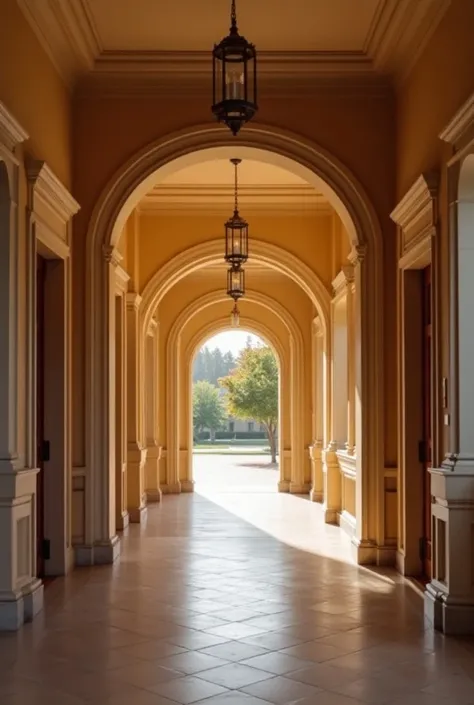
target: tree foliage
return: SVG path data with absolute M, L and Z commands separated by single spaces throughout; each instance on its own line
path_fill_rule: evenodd
M 269 439 L 272 456 L 272 462 L 276 462 L 276 434 L 278 418 L 278 366 L 272 350 L 268 346 L 248 347 L 242 350 L 237 361 L 237 366 L 230 375 L 222 378 L 218 381 L 227 391 L 227 399 L 229 414 L 241 419 L 253 419 L 264 425 Z
M 236 361 L 231 351 L 224 353 L 217 347 L 212 350 L 207 346 L 203 346 L 198 352 L 195 358 L 193 369 L 193 382 L 205 380 L 212 384 L 217 385 L 219 378 L 228 375 L 235 367 Z
M 219 389 L 206 380 L 200 380 L 193 385 L 193 426 L 196 433 L 200 432 L 205 428 L 209 428 L 212 434 L 221 428 L 225 423 L 227 416 L 225 405 L 219 393 Z

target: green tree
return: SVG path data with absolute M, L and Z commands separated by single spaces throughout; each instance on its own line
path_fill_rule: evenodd
M 276 436 L 278 417 L 278 369 L 275 357 L 271 349 L 267 346 L 247 347 L 242 350 L 237 362 L 237 366 L 231 374 L 218 381 L 228 392 L 227 400 L 229 413 L 233 416 L 242 419 L 254 419 L 265 427 L 271 450 L 272 463 L 276 463 Z
M 205 428 L 209 428 L 211 432 L 211 438 L 214 438 L 215 431 L 219 430 L 224 424 L 227 418 L 227 414 L 224 403 L 220 396 L 218 388 L 205 380 L 200 380 L 193 385 L 193 425 L 195 433 L 199 433 Z

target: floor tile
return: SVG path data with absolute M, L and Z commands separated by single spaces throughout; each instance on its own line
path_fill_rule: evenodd
M 157 666 L 176 670 L 188 674 L 192 674 L 209 669 L 220 667 L 230 663 L 226 660 L 197 651 L 189 651 L 156 662 Z
M 189 705 L 198 701 L 226 692 L 226 689 L 214 683 L 208 682 L 192 676 L 189 676 L 160 684 L 151 690 L 156 693 L 177 702 L 181 705 Z
M 199 673 L 198 677 L 210 682 L 212 682 L 232 690 L 243 688 L 245 686 L 273 677 L 273 674 L 262 670 L 238 663 L 230 663 L 230 664 Z
M 241 662 L 246 665 L 264 670 L 277 675 L 282 675 L 289 672 L 299 670 L 312 665 L 310 661 L 306 661 L 286 655 L 280 652 L 271 652 L 266 654 L 257 656 Z
M 304 697 L 314 696 L 321 690 L 313 686 L 293 681 L 284 677 L 277 677 L 243 688 L 244 692 L 268 701 L 277 705 L 288 705 Z
M 269 652 L 263 648 L 238 641 L 230 641 L 225 643 L 206 648 L 201 650 L 204 653 L 231 661 L 240 661 L 267 653 Z
M 445 638 L 424 623 L 423 602 L 391 568 L 360 568 L 351 563 L 351 541 L 336 527 L 325 524 L 320 505 L 275 490 L 278 472 L 245 467 L 251 460 L 243 457 L 240 472 L 248 479 L 256 472 L 260 478 L 257 492 L 233 483 L 232 472 L 222 459 L 213 459 L 221 490 L 197 483 L 196 493 L 165 497 L 159 506 L 149 506 L 147 525 L 131 525 L 122 539 L 121 558 L 113 565 L 75 570 L 67 579 L 59 578 L 45 590 L 46 610 L 17 634 L 0 635 L 0 705 L 187 705 L 200 701 L 200 705 L 463 705 L 474 705 L 474 639 Z

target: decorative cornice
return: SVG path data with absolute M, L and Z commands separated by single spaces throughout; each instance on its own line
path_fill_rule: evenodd
M 93 16 L 93 3 L 89 0 L 17 0 L 42 45 L 66 83 L 72 87 L 81 76 L 87 75 L 94 80 L 98 78 L 103 89 L 110 88 L 111 81 L 116 83 L 115 90 L 126 80 L 129 89 L 135 87 L 141 75 L 156 80 L 171 76 L 173 84 L 179 79 L 203 77 L 209 81 L 209 51 L 116 51 L 104 50 Z M 351 76 L 367 77 L 383 74 L 406 74 L 418 58 L 452 0 L 418 0 L 415 4 L 410 0 L 381 0 L 380 9 L 376 14 L 363 49 L 354 51 L 259 51 L 260 78 L 264 80 L 268 77 L 284 79 L 291 85 L 291 81 L 299 77 L 336 76 Z
M 71 195 L 69 192 L 44 161 L 35 160 L 31 158 L 27 158 L 25 162 L 26 173 L 29 185 L 31 186 L 32 198 L 31 209 L 35 209 L 35 201 L 37 198 L 44 202 L 60 219 L 63 223 L 67 223 L 79 210 L 80 206 Z
M 423 240 L 430 241 L 432 236 L 436 231 L 437 215 L 437 200 L 439 180 L 439 174 L 433 171 L 422 174 L 416 181 L 391 214 L 391 218 L 398 226 L 401 232 L 400 241 L 400 257 L 404 257 L 411 248 L 418 247 Z
M 231 211 L 233 200 L 233 186 L 184 184 L 182 185 L 158 185 L 141 200 L 137 209 L 140 213 L 177 214 L 186 215 L 203 212 L 207 215 L 227 213 Z M 246 213 L 255 212 L 281 212 L 291 214 L 332 215 L 333 208 L 324 196 L 318 193 L 312 185 L 248 185 L 240 187 L 239 198 L 242 211 Z
M 474 127 L 474 93 L 472 93 L 468 100 L 461 107 L 449 123 L 439 135 L 440 139 L 455 146 L 456 146 L 465 134 Z
M 123 256 L 118 250 L 115 246 L 109 245 L 103 245 L 103 252 L 104 258 L 106 262 L 111 264 L 115 267 L 118 267 L 123 259 Z
M 87 1 L 83 0 L 50 0 L 46 3 L 42 0 L 17 0 L 21 9 L 43 47 L 59 74 L 67 85 L 72 88 L 79 74 L 93 70 L 96 57 L 101 53 L 102 49 Z
M 364 47 L 364 52 L 372 60 L 374 70 L 394 75 L 397 83 L 401 83 L 408 75 L 415 65 L 450 5 L 452 0 L 418 0 L 414 3 L 410 0 L 382 0 L 376 13 Z
M 0 101 L 0 143 L 4 144 L 9 151 L 13 151 L 17 145 L 27 140 L 29 136 L 5 106 L 5 104 Z

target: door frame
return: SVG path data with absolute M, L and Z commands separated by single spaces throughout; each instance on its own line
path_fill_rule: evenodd
M 423 495 L 424 465 L 420 457 L 420 442 L 424 439 L 423 416 L 423 352 L 422 348 L 423 316 L 423 291 L 421 270 L 431 265 L 432 284 L 431 289 L 431 372 L 430 376 L 432 461 L 434 466 L 438 461 L 440 436 L 439 411 L 440 407 L 439 372 L 439 330 L 437 325 L 439 308 L 439 265 L 437 227 L 437 201 L 439 177 L 436 172 L 429 172 L 420 176 L 392 213 L 391 217 L 398 227 L 398 292 L 398 419 L 399 435 L 397 568 L 402 574 L 416 577 L 424 575 L 421 542 L 424 536 L 423 519 Z
M 72 420 L 71 416 L 72 348 L 72 307 L 71 287 L 72 279 L 70 249 L 73 216 L 80 208 L 47 165 L 43 162 L 27 158 L 25 164 L 28 183 L 28 227 L 26 244 L 27 284 L 27 449 L 28 463 L 37 466 L 37 380 L 36 320 L 37 254 L 45 260 L 44 299 L 44 437 L 50 444 L 49 460 L 44 462 L 44 535 L 50 542 L 49 558 L 44 561 L 44 576 L 65 575 L 73 565 L 72 534 Z

